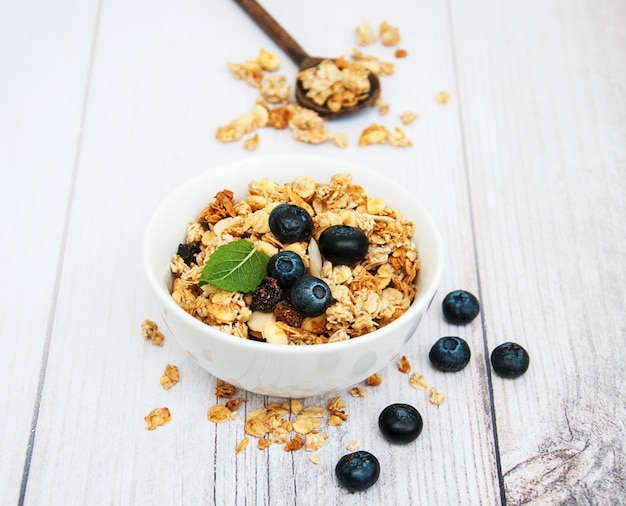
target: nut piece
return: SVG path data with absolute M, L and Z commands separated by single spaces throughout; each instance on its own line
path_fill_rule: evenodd
M 264 49 L 261 49 L 257 58 L 256 61 L 260 66 L 263 70 L 271 72 L 277 70 L 281 63 L 281 57 L 271 52 Z
M 144 338 L 149 339 L 153 345 L 162 346 L 164 340 L 164 336 L 158 329 L 158 325 L 152 320 L 147 319 L 142 323 L 141 330 L 142 334 Z
M 144 419 L 148 424 L 146 428 L 148 430 L 153 430 L 162 425 L 169 423 L 171 419 L 171 415 L 169 409 L 165 407 L 153 409 Z
M 408 54 L 407 50 L 403 49 L 396 49 L 395 53 L 394 51 L 394 56 L 397 58 L 405 58 Z
M 179 371 L 177 366 L 167 364 L 165 368 L 163 375 L 160 379 L 160 383 L 165 390 L 168 390 L 174 386 L 179 380 Z

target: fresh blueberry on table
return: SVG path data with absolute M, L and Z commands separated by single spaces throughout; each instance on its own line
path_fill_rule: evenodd
M 491 356 L 491 363 L 494 370 L 498 375 L 507 378 L 516 378 L 524 374 L 527 370 L 529 366 L 529 354 L 523 347 L 513 342 L 506 342 L 493 349 Z
M 294 308 L 302 313 L 306 316 L 318 316 L 324 313 L 331 303 L 332 297 L 330 288 L 326 282 L 316 277 L 309 275 L 305 275 L 298 279 L 291 288 L 290 295 L 290 302 Z
M 444 316 L 448 322 L 458 325 L 463 325 L 469 323 L 479 314 L 480 306 L 477 298 L 472 294 L 464 290 L 456 290 L 447 294 L 444 298 L 442 304 L 442 308 Z
M 297 253 L 288 250 L 284 250 L 273 255 L 268 261 L 267 270 L 268 276 L 275 278 L 280 286 L 284 288 L 288 288 L 294 284 L 296 280 L 303 276 L 305 272 L 305 267 L 301 257 Z
M 462 370 L 468 364 L 471 357 L 471 351 L 466 341 L 459 337 L 453 336 L 446 336 L 437 340 L 432 347 L 429 353 L 429 359 L 434 367 L 444 372 L 456 372 Z
M 280 204 L 271 211 L 269 218 L 269 225 L 270 229 L 277 239 L 283 243 L 289 243 L 305 241 L 310 238 L 313 228 L 313 222 L 311 217 L 305 209 L 293 204 Z
M 335 468 L 335 474 L 340 484 L 351 492 L 362 491 L 370 487 L 375 484 L 379 477 L 380 471 L 380 465 L 378 459 L 370 453 L 364 450 L 360 450 L 343 456 L 338 462 Z
M 417 409 L 410 405 L 402 403 L 396 403 L 388 406 L 380 413 L 378 421 L 379 428 L 386 440 L 395 443 L 406 444 L 416 439 L 421 433 L 423 426 L 423 421 L 421 416 Z
M 351 265 L 363 259 L 367 253 L 368 249 L 368 239 L 364 232 L 359 228 L 345 225 L 336 225 L 326 228 L 321 234 L 318 242 L 320 251 L 325 259 L 336 265 Z

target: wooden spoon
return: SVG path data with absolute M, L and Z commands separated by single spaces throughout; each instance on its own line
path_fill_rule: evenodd
M 324 60 L 330 58 L 310 57 L 301 47 L 273 18 L 256 0 L 234 0 L 255 22 L 290 58 L 301 70 L 317 66 Z M 354 106 L 342 108 L 337 111 L 331 111 L 326 105 L 319 105 L 306 96 L 306 92 L 300 80 L 296 81 L 295 95 L 298 102 L 301 106 L 314 110 L 321 116 L 330 118 L 353 113 L 374 104 L 380 93 L 380 81 L 374 73 L 369 72 L 368 77 L 370 84 L 370 90 L 368 95 Z

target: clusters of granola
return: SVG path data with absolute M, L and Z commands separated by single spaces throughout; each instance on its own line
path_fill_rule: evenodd
M 248 447 L 251 437 L 257 439 L 257 448 L 261 451 L 273 445 L 283 445 L 283 449 L 288 452 L 297 451 L 304 448 L 308 452 L 315 452 L 324 446 L 328 438 L 328 434 L 322 430 L 324 424 L 328 427 L 341 426 L 348 418 L 345 409 L 345 404 L 341 396 L 331 398 L 326 406 L 311 405 L 306 407 L 297 399 L 281 402 L 272 402 L 247 414 L 244 426 L 245 435 L 235 448 L 235 453 L 240 454 Z M 216 396 L 229 399 L 225 405 L 215 404 L 208 411 L 208 420 L 214 423 L 224 423 L 235 419 L 239 403 L 248 399 L 242 398 L 235 398 L 237 388 L 219 379 L 216 388 Z M 311 460 L 315 463 L 319 463 L 319 455 L 314 455 Z
M 222 143 L 238 141 L 259 128 L 273 128 L 279 130 L 290 130 L 295 140 L 313 145 L 330 141 L 340 148 L 348 147 L 348 136 L 342 132 L 331 132 L 325 119 L 312 110 L 301 107 L 294 101 L 289 79 L 284 75 L 274 73 L 281 65 L 280 57 L 262 48 L 257 57 L 242 63 L 229 62 L 228 67 L 236 79 L 244 81 L 259 90 L 259 96 L 251 110 L 242 114 L 229 123 L 219 127 L 214 136 Z M 350 61 L 344 57 L 324 60 L 321 64 L 301 71 L 296 76 L 307 96 L 318 105 L 324 105 L 334 112 L 354 106 L 369 96 L 370 90 L 369 72 L 379 76 L 389 76 L 395 73 L 394 62 L 382 61 L 376 56 L 366 54 L 354 47 Z M 371 45 L 378 40 L 385 46 L 396 46 L 400 41 L 399 29 L 384 21 L 380 25 L 377 36 L 373 28 L 367 21 L 362 21 L 356 29 L 356 41 L 359 46 Z M 400 128 L 396 127 L 380 141 L 370 142 L 362 141 L 370 135 L 361 136 L 359 146 L 378 143 L 407 148 L 412 145 Z M 256 150 L 260 144 L 260 135 L 256 132 L 243 140 L 243 149 Z M 389 110 L 388 104 L 384 104 L 379 100 L 377 105 L 382 116 Z M 397 58 L 406 58 L 406 50 L 396 49 L 393 55 Z M 405 126 L 410 123 L 403 120 Z
M 267 327 L 272 335 L 270 341 L 294 344 L 317 344 L 350 339 L 373 331 L 393 321 L 406 312 L 415 297 L 415 283 L 420 267 L 417 250 L 412 240 L 414 225 L 380 198 L 367 195 L 362 187 L 353 183 L 351 174 L 335 174 L 328 183 L 320 183 L 307 176 L 298 177 L 283 185 L 267 179 L 249 182 L 247 196 L 237 202 L 230 190 L 222 190 L 187 227 L 187 244 L 198 246 L 194 260 L 187 264 L 180 255 L 175 254 L 170 266 L 174 276 L 172 296 L 176 303 L 192 316 L 222 331 L 241 338 L 269 338 L 258 331 Z M 289 312 L 279 311 L 269 314 L 270 322 L 264 319 L 260 328 L 258 314 L 250 309 L 252 294 L 226 291 L 209 284 L 197 286 L 205 263 L 217 247 L 237 239 L 245 239 L 270 257 L 281 250 L 289 250 L 299 254 L 309 272 L 325 281 L 331 289 L 333 302 L 322 316 L 295 318 Z M 358 227 L 367 235 L 369 245 L 367 254 L 363 260 L 351 266 L 335 265 L 321 258 L 316 241 L 326 227 L 343 224 Z M 271 210 L 280 203 L 293 203 L 308 211 L 314 221 L 311 241 L 281 244 L 270 230 L 268 221 Z
M 399 371 L 404 374 L 410 374 L 409 383 L 411 387 L 417 390 L 426 390 L 428 387 L 425 377 L 421 373 L 415 372 L 411 373 L 412 368 L 409 359 L 403 355 L 398 361 L 397 366 Z M 428 391 L 429 396 L 428 398 L 431 403 L 438 406 L 443 403 L 445 395 L 432 386 Z

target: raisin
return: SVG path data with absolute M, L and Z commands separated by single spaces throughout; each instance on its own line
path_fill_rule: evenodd
M 277 320 L 282 321 L 288 325 L 297 328 L 301 327 L 302 323 L 304 319 L 304 315 L 293 307 L 287 299 L 278 302 L 273 311 L 276 316 Z
M 183 260 L 187 265 L 191 266 L 192 263 L 196 263 L 196 256 L 200 251 L 200 247 L 196 244 L 185 243 L 183 244 L 179 244 L 178 248 L 177 253 Z
M 250 307 L 253 311 L 272 312 L 278 302 L 284 299 L 284 293 L 274 278 L 269 277 L 264 279 L 264 280 L 254 292 L 252 297 L 252 301 Z

